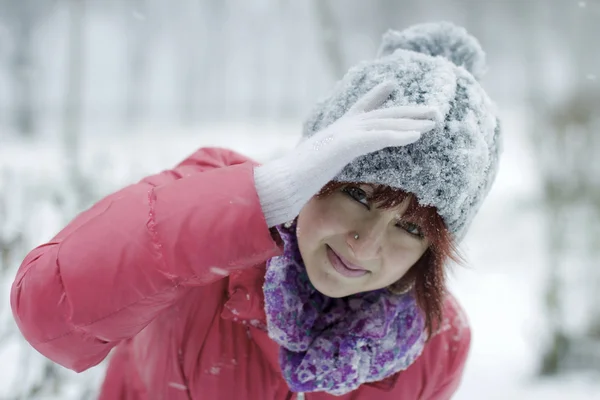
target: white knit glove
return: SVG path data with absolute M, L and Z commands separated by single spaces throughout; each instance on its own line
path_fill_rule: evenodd
M 403 146 L 417 141 L 421 134 L 430 130 L 436 125 L 432 120 L 438 113 L 434 108 L 422 106 L 402 106 L 378 109 L 395 89 L 395 85 L 390 82 L 384 82 L 371 90 L 356 102 L 347 113 L 328 127 L 305 139 L 293 150 L 276 159 L 254 169 L 255 184 L 265 218 L 269 227 L 289 221 L 296 217 L 304 205 L 315 195 L 347 165 L 357 157 L 389 147 Z

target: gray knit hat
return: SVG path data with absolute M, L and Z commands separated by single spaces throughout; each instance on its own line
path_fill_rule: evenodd
M 441 114 L 437 118 L 438 127 L 422 136 L 420 140 L 408 146 L 388 148 L 360 157 L 344 168 L 334 180 L 346 182 L 364 182 L 387 185 L 414 194 L 421 205 L 435 206 L 455 239 L 460 241 L 464 236 L 470 223 L 490 189 L 497 173 L 501 141 L 501 130 L 494 105 L 478 82 L 485 69 L 485 55 L 477 40 L 464 29 L 446 22 L 415 25 L 403 31 L 389 31 L 384 35 L 377 59 L 353 66 L 336 85 L 330 95 L 319 102 L 305 123 L 303 135 L 310 136 L 337 120 L 363 95 L 379 83 L 389 80 L 397 82 L 397 89 L 381 107 L 422 104 L 438 108 Z

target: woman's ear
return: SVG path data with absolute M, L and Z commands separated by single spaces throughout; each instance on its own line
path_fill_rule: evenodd
M 388 291 L 389 291 L 394 294 L 398 295 L 402 295 L 407 293 L 413 289 L 415 285 L 415 281 L 414 279 L 410 280 L 405 280 L 404 277 L 402 278 L 391 285 L 387 287 Z

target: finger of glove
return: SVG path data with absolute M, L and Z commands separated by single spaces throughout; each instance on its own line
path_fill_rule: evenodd
M 417 105 L 411 105 L 409 106 L 398 106 L 381 109 L 378 109 L 370 111 L 361 115 L 361 119 L 390 118 L 405 118 L 424 119 L 441 120 L 441 114 L 438 109 L 429 106 Z
M 347 114 L 356 114 L 370 111 L 379 107 L 387 100 L 390 95 L 396 88 L 395 82 L 387 81 L 379 84 L 373 88 L 360 98 L 357 101 L 350 109 Z
M 327 181 L 332 179 L 346 165 L 350 163 L 355 159 L 364 155 L 378 151 L 387 147 L 400 147 L 416 142 L 421 136 L 420 132 L 413 131 L 407 131 L 399 132 L 395 131 L 383 130 L 350 134 L 338 141 L 334 140 L 326 151 L 311 152 L 310 155 L 311 160 L 310 165 L 318 165 L 311 175 L 310 182 L 314 183 L 319 182 L 324 178 Z M 313 175 L 314 171 L 318 171 L 318 175 Z M 303 174 L 307 176 L 310 174 Z
M 402 147 L 420 140 L 421 135 L 418 131 L 402 131 L 402 132 L 386 130 L 381 131 L 375 131 L 371 132 L 367 135 L 362 135 L 361 139 L 355 143 L 355 149 L 359 152 L 356 156 L 362 155 L 377 151 L 387 147 Z
M 388 118 L 382 119 L 374 119 L 363 121 L 359 124 L 362 128 L 370 131 L 374 130 L 407 131 L 416 131 L 422 133 L 432 130 L 436 125 L 436 123 L 430 120 L 409 119 L 401 118 L 396 119 Z

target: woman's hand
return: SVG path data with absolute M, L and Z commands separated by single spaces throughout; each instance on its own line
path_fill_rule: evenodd
M 328 127 L 305 139 L 294 149 L 277 159 L 255 168 L 254 173 L 256 188 L 267 223 L 269 227 L 288 221 L 296 217 L 304 205 L 345 167 L 357 157 L 389 147 L 405 146 L 418 140 L 422 134 L 434 128 L 437 112 L 434 108 L 423 106 L 402 106 L 378 109 L 395 89 L 395 85 L 390 82 L 384 82 L 372 89 L 355 103 L 346 114 Z

